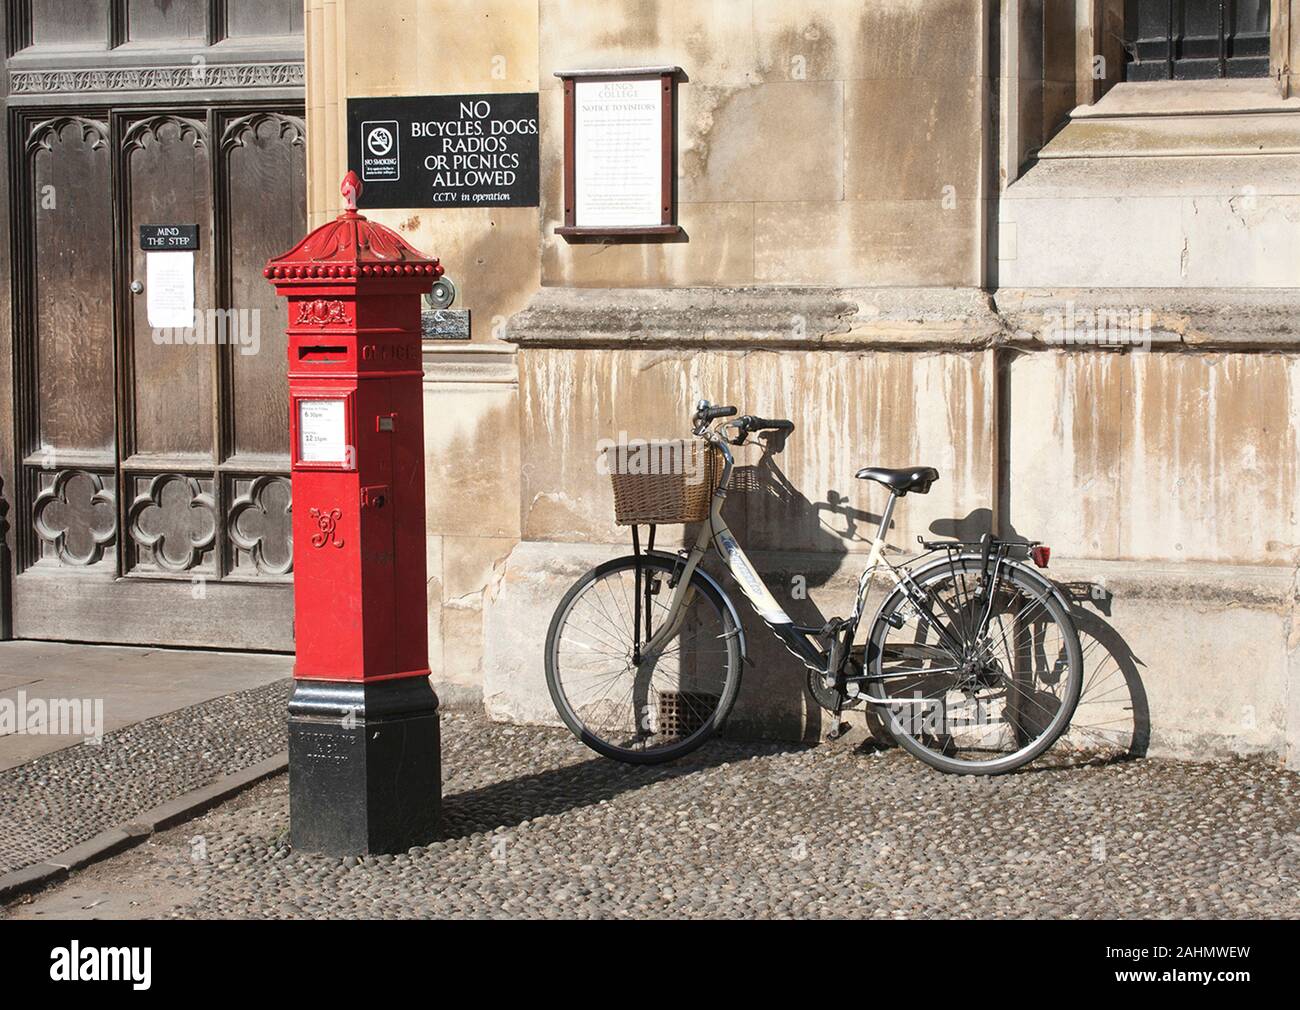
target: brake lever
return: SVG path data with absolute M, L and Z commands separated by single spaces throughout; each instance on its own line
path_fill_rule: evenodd
M 697 402 L 696 409 L 691 418 L 692 430 L 693 434 L 697 437 L 703 436 L 707 423 L 703 418 L 704 413 L 711 405 L 708 400 L 702 399 Z

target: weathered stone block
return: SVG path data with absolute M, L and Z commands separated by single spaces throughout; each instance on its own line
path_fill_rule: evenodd
M 563 219 L 547 220 L 543 233 L 542 276 L 543 284 L 585 287 L 665 287 L 679 285 L 729 285 L 750 283 L 754 276 L 753 204 L 728 202 L 680 204 L 677 218 L 686 235 L 664 241 L 624 240 L 569 242 L 553 233 Z
M 408 0 L 368 0 L 364 3 L 345 4 L 348 81 L 348 95 L 503 92 L 537 90 L 538 4 L 529 0 L 442 0 L 436 5 L 413 3 Z
M 685 203 L 698 202 L 838 200 L 844 197 L 845 134 L 844 123 L 844 85 L 840 82 L 788 82 L 733 88 L 689 84 L 680 87 L 679 199 Z
M 537 208 L 500 207 L 492 208 L 446 208 L 406 210 L 365 210 L 366 216 L 396 230 L 415 247 L 441 260 L 449 278 L 458 286 L 454 308 L 471 310 L 471 335 L 475 341 L 489 342 L 502 339 L 506 318 L 523 308 L 536 289 L 540 262 L 538 235 L 540 213 Z
M 442 579 L 442 536 L 430 533 L 426 538 L 426 571 L 427 575 L 426 596 L 429 663 L 431 674 L 435 682 L 443 676 L 443 663 L 442 604 L 443 600 Z
M 483 657 L 485 642 L 482 605 L 479 599 L 453 602 L 442 605 L 443 674 L 440 681 L 470 688 L 477 688 L 482 685 L 484 676 Z
M 863 549 L 864 532 L 881 504 L 879 489 L 853 480 L 860 466 L 921 464 L 938 466 L 943 477 L 928 497 L 914 496 L 896 520 L 900 540 L 909 540 L 935 523 L 969 525 L 968 511 L 992 507 L 990 439 L 985 356 L 871 352 L 832 355 L 822 351 L 685 354 L 676 351 L 523 350 L 524 443 L 534 464 L 523 479 L 524 527 L 527 539 L 615 540 L 608 477 L 597 472 L 596 453 L 601 439 L 689 437 L 688 420 L 698 398 L 738 405 L 742 411 L 791 418 L 797 427 L 778 450 L 764 458 L 757 448 L 746 448 L 736 457 L 751 491 L 737 494 L 727 516 L 755 547 L 840 552 Z
M 479 596 L 492 579 L 495 571 L 509 553 L 517 538 L 503 538 L 448 536 L 443 539 L 443 574 L 444 600 L 449 602 L 464 599 L 468 601 Z
M 430 533 L 495 537 L 517 536 L 519 530 L 518 477 L 520 461 L 517 392 L 512 380 L 485 381 L 475 363 L 465 362 L 464 382 L 453 381 L 458 373 L 443 372 L 447 380 L 437 382 L 425 374 L 425 431 L 427 528 Z M 441 355 L 430 367 L 451 368 L 451 364 Z M 512 354 L 498 356 L 510 367 Z
M 1300 541 L 1294 502 L 1300 499 L 1300 459 L 1294 437 L 1300 415 L 1300 364 L 1289 356 L 1164 352 L 1115 354 L 1097 348 L 1018 357 L 1011 367 L 1011 519 L 1020 532 L 1058 544 L 1067 555 L 1078 557 L 1221 561 L 1242 564 L 1294 564 L 1292 545 Z
M 979 198 L 982 138 L 980 116 L 983 78 L 953 78 L 945 76 L 922 80 L 908 79 L 851 81 L 845 85 L 845 196 L 852 201 L 897 200 L 940 201 L 947 195 L 966 202 Z
M 810 80 L 878 80 L 904 78 L 928 80 L 937 75 L 974 76 L 980 73 L 981 3 L 976 0 L 810 0 L 796 4 L 780 0 L 753 0 L 753 21 L 760 73 L 766 81 L 804 74 Z
M 541 24 L 540 59 L 543 87 L 560 87 L 553 74 L 557 70 L 616 66 L 681 65 L 692 78 L 717 84 L 745 84 L 755 79 L 756 60 L 749 0 L 646 0 L 612 3 L 607 0 L 541 0 L 539 5 Z M 599 58 L 593 57 L 593 46 L 599 49 Z
M 761 204 L 754 207 L 754 275 L 757 282 L 838 284 L 849 286 L 889 286 L 973 285 L 978 282 L 979 256 L 975 201 L 959 199 L 951 210 L 944 207 L 940 193 L 930 200 Z

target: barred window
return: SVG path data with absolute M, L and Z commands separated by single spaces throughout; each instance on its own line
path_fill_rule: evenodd
M 1125 10 L 1126 81 L 1142 81 L 1256 77 L 1268 75 L 1270 18 L 1270 0 L 1127 0 Z

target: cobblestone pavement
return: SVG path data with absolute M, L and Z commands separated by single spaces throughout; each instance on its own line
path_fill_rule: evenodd
M 561 730 L 494 725 L 475 715 L 444 714 L 445 823 L 441 840 L 398 856 L 344 860 L 294 853 L 287 846 L 287 782 L 283 776 L 64 884 L 64 905 L 50 892 L 8 912 L 27 917 L 94 905 L 104 913 L 193 917 L 769 917 L 1294 917 L 1300 914 L 1300 777 L 1262 761 L 1237 760 L 1195 765 L 1157 759 L 1104 764 L 1053 754 L 1027 772 L 993 779 L 943 777 L 896 750 L 874 753 L 844 743 L 807 747 L 716 742 L 681 763 L 656 769 L 632 768 L 597 758 Z
M 104 735 L 102 743 L 73 745 L 0 773 L 0 874 L 50 858 L 106 829 L 122 826 L 144 811 L 270 757 L 287 748 L 285 712 L 291 681 L 287 679 L 159 716 Z

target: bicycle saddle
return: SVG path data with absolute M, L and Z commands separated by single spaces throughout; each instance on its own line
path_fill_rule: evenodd
M 940 477 L 936 468 L 923 466 L 913 466 L 904 468 L 865 467 L 855 474 L 855 478 L 873 480 L 889 488 L 895 493 L 901 496 L 911 491 L 922 494 L 928 493 L 933 482 Z

